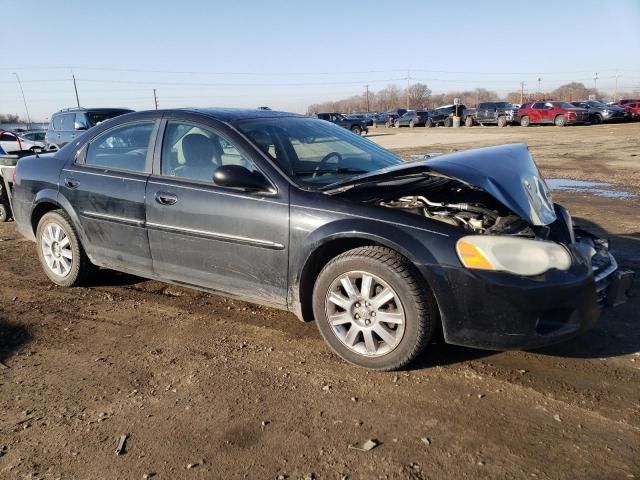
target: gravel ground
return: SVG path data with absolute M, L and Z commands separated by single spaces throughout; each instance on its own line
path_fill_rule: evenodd
M 20 237 L 11 223 L 0 225 L 0 360 L 0 418 L 0 479 L 124 479 L 283 478 L 298 479 L 563 478 L 612 479 L 640 477 L 640 335 L 638 283 L 627 305 L 607 311 L 594 329 L 571 342 L 534 352 L 486 352 L 434 343 L 411 369 L 394 373 L 372 373 L 343 363 L 325 348 L 314 324 L 301 324 L 291 314 L 104 270 L 90 288 L 61 289 L 50 284 L 39 267 L 34 245 Z M 585 127 L 487 128 L 373 131 L 370 138 L 405 155 L 525 141 L 546 176 L 615 182 L 614 189 L 640 194 L 640 124 Z M 554 195 L 588 226 L 608 236 L 622 265 L 640 268 L 640 197 L 606 198 L 583 192 L 559 192 Z M 378 446 L 367 452 L 353 448 L 373 438 Z M 123 455 L 115 455 L 119 436 L 128 435 Z

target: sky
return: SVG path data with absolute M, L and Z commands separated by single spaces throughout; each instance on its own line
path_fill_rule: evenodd
M 32 121 L 46 121 L 55 110 L 76 105 L 72 74 L 76 77 L 81 106 L 126 107 L 141 110 L 154 108 L 154 87 L 160 108 L 199 106 L 255 107 L 265 105 L 281 110 L 304 112 L 309 104 L 361 94 L 367 86 L 374 92 L 389 84 L 426 83 L 434 93 L 482 87 L 504 94 L 519 90 L 521 80 L 529 92 L 537 91 L 539 77 L 544 92 L 573 80 L 594 86 L 593 74 L 598 71 L 597 88 L 613 93 L 617 71 L 619 91 L 640 89 L 640 0 L 492 1 L 459 0 L 446 2 L 416 1 L 307 1 L 125 0 L 94 1 L 0 0 L 4 54 L 0 69 L 0 113 L 15 113 L 25 118 L 25 108 L 16 74 L 21 81 Z

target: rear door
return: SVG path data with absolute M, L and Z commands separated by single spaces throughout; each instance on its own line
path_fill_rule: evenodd
M 176 116 L 166 119 L 161 128 L 163 135 L 157 144 L 153 176 L 149 179 L 146 196 L 147 224 L 155 274 L 172 281 L 202 287 L 265 304 L 286 306 L 289 226 L 288 188 L 274 189 L 278 193 L 252 192 L 214 185 L 213 174 L 217 166 L 235 164 L 266 174 L 259 166 L 260 158 L 256 151 L 234 131 L 225 125 L 212 119 Z
M 152 166 L 154 138 L 159 122 L 154 117 L 119 125 L 97 135 L 86 145 L 76 159 L 63 169 L 60 181 L 60 194 L 75 208 L 88 241 L 86 248 L 99 265 L 147 276 L 152 273 L 151 257 L 145 224 L 145 205 L 146 183 Z
M 532 106 L 530 110 L 530 117 L 531 123 L 545 123 L 545 117 L 546 113 L 545 108 L 545 102 L 535 102 Z

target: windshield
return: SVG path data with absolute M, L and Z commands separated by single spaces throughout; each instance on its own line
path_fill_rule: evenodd
M 389 166 L 403 163 L 402 159 L 372 142 L 331 123 L 315 119 L 300 117 L 266 118 L 237 121 L 234 125 L 250 139 L 258 148 L 271 157 L 280 168 L 297 184 L 308 187 L 318 187 L 345 180 Z

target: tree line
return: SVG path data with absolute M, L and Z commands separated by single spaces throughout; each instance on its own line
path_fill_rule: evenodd
M 597 99 L 608 101 L 614 100 L 610 94 L 587 87 L 582 83 L 576 82 L 570 82 L 549 92 L 531 93 L 516 91 L 508 93 L 504 96 L 500 96 L 497 92 L 483 88 L 434 94 L 425 83 L 416 83 L 403 89 L 395 85 L 390 85 L 376 92 L 371 91 L 339 100 L 308 105 L 307 114 L 312 114 L 318 112 L 341 112 L 345 113 L 360 112 L 381 112 L 392 111 L 402 108 L 415 110 L 426 109 L 433 109 L 443 105 L 452 104 L 455 98 L 460 98 L 460 102 L 466 106 L 471 107 L 483 102 L 503 100 L 513 103 L 518 103 L 546 99 L 571 101 L 588 99 L 590 95 L 594 95 Z M 636 97 L 640 96 L 639 90 L 632 93 L 620 92 L 617 97 L 622 98 Z

